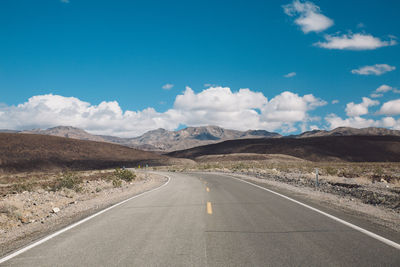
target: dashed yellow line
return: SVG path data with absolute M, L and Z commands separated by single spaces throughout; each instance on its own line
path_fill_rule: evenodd
M 211 215 L 212 213 L 212 207 L 211 202 L 207 202 L 207 213 Z
M 209 192 L 210 192 L 210 190 L 207 186 L 206 188 L 206 191 Z

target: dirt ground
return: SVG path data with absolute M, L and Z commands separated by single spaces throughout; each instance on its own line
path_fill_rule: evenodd
M 42 187 L 34 187 L 27 191 L 18 192 L 9 190 L 0 197 L 0 255 L 4 255 L 35 240 L 97 211 L 142 192 L 147 191 L 164 183 L 167 178 L 154 174 L 139 172 L 135 173 L 136 177 L 133 181 L 129 182 L 122 180 L 116 184 L 113 174 L 113 170 L 107 171 L 87 171 L 74 173 L 75 177 L 79 175 L 80 179 L 75 188 L 64 188 L 54 191 L 48 187 L 44 190 L 43 185 L 51 184 L 57 176 L 57 174 L 49 174 L 39 173 L 33 174 L 35 177 L 36 185 L 41 181 Z M 12 178 L 8 177 L 1 179 L 3 188 L 15 188 L 8 186 L 11 184 L 5 184 L 5 180 L 15 185 L 15 179 L 25 179 L 27 174 L 21 174 Z

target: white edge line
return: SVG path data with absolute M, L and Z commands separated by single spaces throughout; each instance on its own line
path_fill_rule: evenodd
M 149 193 L 160 189 L 165 186 L 170 182 L 171 178 L 168 176 L 163 174 L 163 176 L 164 176 L 168 178 L 167 182 L 158 187 L 148 191 L 146 191 L 134 196 L 115 204 L 92 215 L 83 219 L 64 228 L 54 233 L 49 235 L 42 239 L 29 245 L 6 256 L 0 259 L 0 264 L 5 262 L 31 249 L 67 231 L 85 222 L 90 220 L 99 215 L 108 211 L 109 210 L 121 205 L 129 201 L 138 197 Z
M 247 181 L 235 177 L 229 176 L 228 177 L 254 186 L 274 194 L 305 207 L 323 215 L 332 219 L 347 226 L 367 235 L 388 245 L 400 250 L 400 244 L 385 238 L 381 236 L 367 230 L 353 224 L 339 218 L 327 213 L 308 205 L 284 195 L 274 191 L 266 188 Z

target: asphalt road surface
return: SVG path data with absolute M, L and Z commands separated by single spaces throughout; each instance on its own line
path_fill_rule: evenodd
M 400 250 L 386 244 L 316 212 L 259 188 L 222 175 L 210 174 L 190 174 L 170 173 L 171 180 L 167 185 L 157 190 L 131 200 L 75 227 L 3 263 L 4 266 L 239 266 L 400 266 Z

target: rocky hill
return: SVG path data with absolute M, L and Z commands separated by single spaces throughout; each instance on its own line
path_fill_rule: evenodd
M 262 130 L 254 130 L 244 131 L 230 130 L 215 126 L 194 127 L 190 127 L 176 131 L 169 131 L 161 128 L 156 130 L 149 131 L 139 137 L 129 138 L 123 138 L 111 136 L 93 135 L 81 129 L 68 126 L 57 126 L 59 127 L 50 128 L 46 130 L 39 130 L 22 131 L 22 133 L 49 135 L 71 138 L 76 139 L 114 143 L 138 149 L 150 151 L 168 152 L 183 149 L 220 142 L 220 141 L 248 138 L 258 138 L 263 137 L 274 138 L 281 137 L 281 135 Z
M 223 155 L 237 153 L 276 154 L 283 154 L 313 161 L 340 161 L 363 162 L 400 162 L 400 136 L 377 136 L 353 135 L 351 136 L 329 136 L 298 138 L 271 138 L 234 140 L 168 153 L 167 155 L 174 157 L 188 158 L 196 160 L 200 157 L 211 155 Z
M 320 130 L 307 131 L 298 135 L 292 135 L 286 137 L 293 138 L 305 138 L 310 137 L 333 136 L 357 136 L 361 135 L 368 136 L 400 136 L 400 130 L 391 130 L 386 128 L 382 128 L 372 127 L 358 129 L 349 127 L 339 127 L 330 131 Z
M 245 132 L 234 130 L 225 129 L 217 126 L 206 126 L 202 127 L 189 127 L 176 131 L 168 131 L 164 129 L 159 129 L 152 131 L 150 131 L 138 137 L 130 139 L 130 145 L 149 145 L 160 151 L 174 151 L 204 145 L 215 143 L 228 140 L 240 139 L 257 138 L 263 137 L 272 138 L 282 137 L 279 134 L 261 130 L 257 131 L 245 131 Z
M 169 131 L 161 128 L 147 132 L 140 136 L 131 138 L 123 138 L 112 136 L 94 135 L 78 128 L 67 126 L 60 126 L 44 130 L 38 129 L 19 132 L 32 134 L 51 135 L 76 139 L 103 142 L 113 143 L 137 149 L 162 153 L 186 149 L 199 146 L 207 145 L 229 140 L 263 138 L 304 138 L 330 136 L 400 136 L 400 131 L 383 128 L 367 128 L 359 129 L 347 127 L 340 127 L 330 131 L 320 130 L 308 131 L 297 135 L 283 136 L 277 133 L 270 132 L 263 130 L 255 130 L 241 131 L 225 129 L 217 126 L 189 127 L 175 131 Z M 0 130 L 0 132 L 14 132 L 16 131 Z
M 147 164 L 152 165 L 166 165 L 178 162 L 177 160 L 151 152 L 143 151 L 138 150 L 119 145 L 102 142 L 98 142 L 53 136 L 34 134 L 4 133 L 0 133 L 0 172 L 6 172 L 37 171 L 59 169 L 69 169 L 80 170 L 110 168 L 123 166 L 130 167 Z
M 59 126 L 57 127 L 49 128 L 45 130 L 39 129 L 35 129 L 27 131 L 22 131 L 19 133 L 34 134 L 49 135 L 63 137 L 82 140 L 96 141 L 103 142 L 105 141 L 102 137 L 94 135 L 91 134 L 81 129 L 69 126 Z

